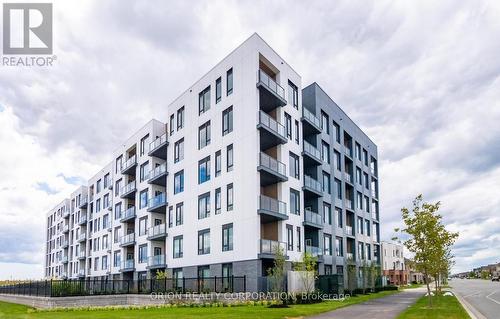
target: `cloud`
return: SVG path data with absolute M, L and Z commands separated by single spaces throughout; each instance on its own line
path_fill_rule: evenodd
M 303 86 L 316 80 L 378 145 L 382 228 L 382 237 L 389 240 L 393 235 L 392 229 L 400 224 L 400 207 L 409 205 L 416 194 L 423 193 L 428 201 L 441 200 L 445 222 L 462 234 L 456 246 L 457 270 L 465 270 L 478 263 L 493 262 L 500 252 L 490 244 L 496 237 L 490 230 L 498 212 L 500 140 L 499 43 L 494 40 L 500 32 L 498 3 L 494 2 L 419 1 L 415 2 L 395 1 L 357 1 L 272 3 L 259 1 L 200 1 L 195 3 L 151 1 L 54 1 L 57 64 L 51 69 L 2 68 L 0 75 L 0 147 L 5 151 L 0 158 L 0 204 L 2 223 L 9 226 L 11 238 L 29 237 L 25 249 L 41 260 L 45 212 L 72 191 L 79 182 L 91 176 L 110 160 L 110 151 L 152 117 L 166 121 L 168 104 L 253 32 L 257 32 L 303 76 Z M 3 245 L 0 249 L 0 261 L 18 261 L 26 259 Z M 48 187 L 37 188 L 37 182 Z

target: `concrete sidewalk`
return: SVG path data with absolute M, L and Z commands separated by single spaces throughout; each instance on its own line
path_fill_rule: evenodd
M 416 288 L 414 289 L 409 289 L 393 295 L 375 299 L 359 304 L 354 305 L 317 315 L 307 318 L 314 319 L 324 319 L 328 318 L 343 319 L 364 319 L 368 318 L 373 319 L 387 319 L 396 318 L 400 313 L 413 304 L 426 293 L 426 288 Z

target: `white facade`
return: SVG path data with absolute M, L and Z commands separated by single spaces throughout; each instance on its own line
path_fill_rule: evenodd
M 382 264 L 383 270 L 406 270 L 405 264 L 404 255 L 404 246 L 399 243 L 387 242 L 383 241 L 381 245 L 382 247 Z

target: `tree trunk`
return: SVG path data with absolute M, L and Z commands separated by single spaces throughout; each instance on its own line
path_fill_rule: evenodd
M 430 288 L 429 277 L 427 273 L 425 271 L 424 273 L 427 289 L 429 305 L 429 307 L 433 307 L 432 306 L 431 289 Z

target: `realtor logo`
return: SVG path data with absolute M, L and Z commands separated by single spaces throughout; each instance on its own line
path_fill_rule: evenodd
M 52 54 L 53 48 L 52 7 L 52 3 L 3 3 L 3 54 L 8 55 L 8 54 L 39 55 Z

